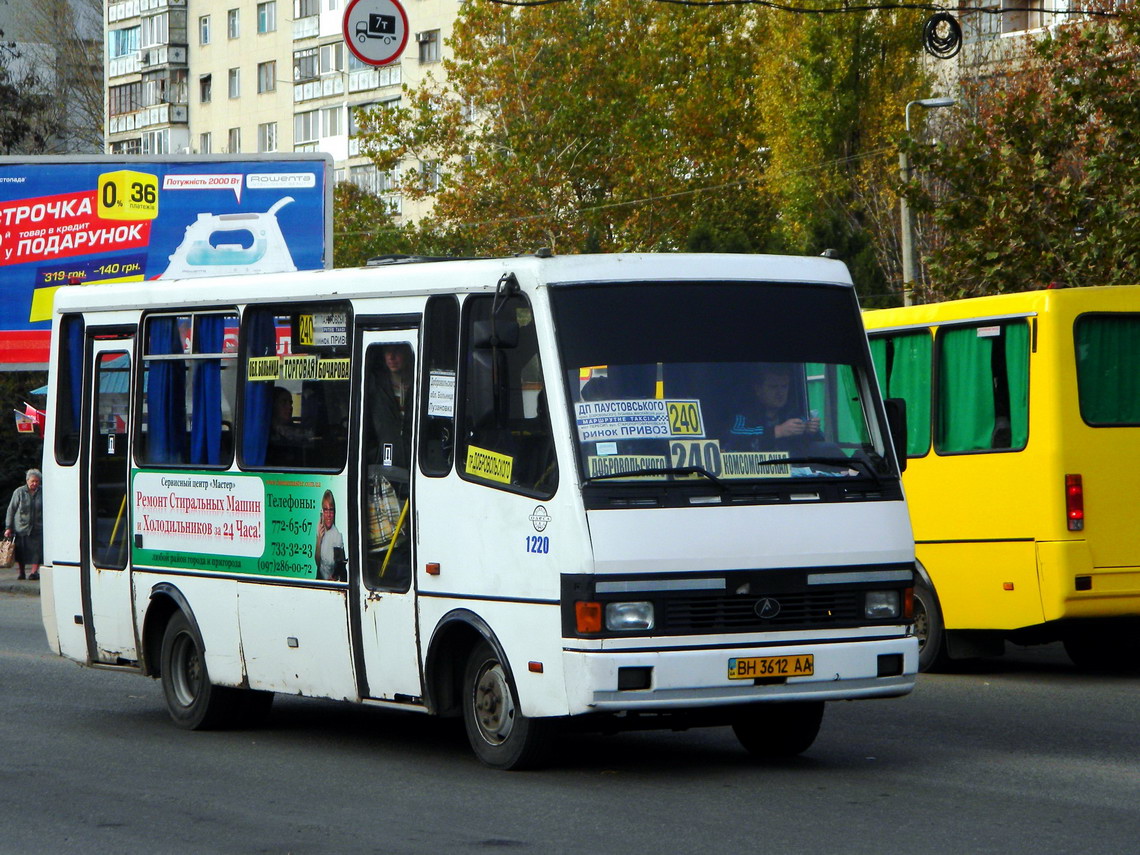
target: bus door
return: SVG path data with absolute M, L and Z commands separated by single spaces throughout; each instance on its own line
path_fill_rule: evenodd
M 114 664 L 136 661 L 130 576 L 127 570 L 130 548 L 129 504 L 128 500 L 129 468 L 130 385 L 134 331 L 114 337 L 88 337 L 91 370 L 88 379 L 84 458 L 83 521 L 81 544 L 83 615 L 90 662 Z
M 411 487 L 414 443 L 412 435 L 416 395 L 416 328 L 362 331 L 359 352 L 363 354 L 363 366 L 358 464 L 357 541 L 351 581 L 355 602 L 354 617 L 359 623 L 357 663 L 362 695 L 378 699 L 399 700 L 422 697 L 413 566 L 415 534 Z

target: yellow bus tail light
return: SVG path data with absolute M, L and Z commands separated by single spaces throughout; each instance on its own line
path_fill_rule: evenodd
M 1067 525 L 1069 531 L 1082 531 L 1084 527 L 1083 487 L 1081 474 L 1065 474 L 1065 490 Z

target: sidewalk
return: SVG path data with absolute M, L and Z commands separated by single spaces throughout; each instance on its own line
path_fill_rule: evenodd
M 0 569 L 0 593 L 10 593 L 35 596 L 39 596 L 40 581 L 17 580 L 18 568 L 15 564 L 12 568 Z

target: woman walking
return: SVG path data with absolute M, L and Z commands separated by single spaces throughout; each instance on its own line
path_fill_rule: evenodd
M 42 476 L 40 470 L 32 468 L 26 472 L 26 484 L 17 488 L 13 493 L 6 514 L 5 538 L 15 536 L 15 558 L 19 568 L 18 579 L 40 580 L 39 569 L 43 559 L 43 523 L 41 482 Z

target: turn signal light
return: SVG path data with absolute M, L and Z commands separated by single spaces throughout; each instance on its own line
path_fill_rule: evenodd
M 1067 526 L 1069 531 L 1082 531 L 1084 527 L 1083 487 L 1081 474 L 1065 474 L 1065 491 Z
M 579 633 L 586 634 L 598 633 L 602 631 L 602 623 L 603 611 L 602 606 L 599 602 L 579 601 L 575 603 L 576 628 Z

